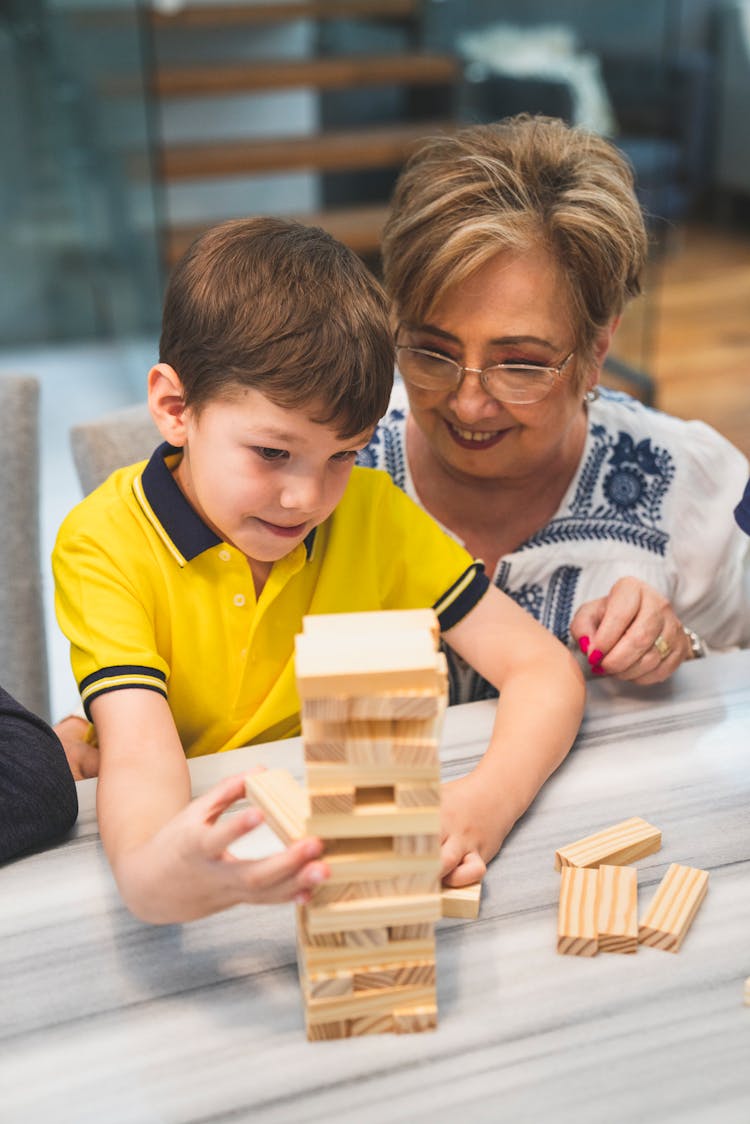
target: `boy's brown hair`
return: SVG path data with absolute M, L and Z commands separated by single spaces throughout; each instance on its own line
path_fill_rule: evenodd
M 159 360 L 172 366 L 182 381 L 186 406 L 198 412 L 211 400 L 233 394 L 240 388 L 255 388 L 283 408 L 314 407 L 314 421 L 333 426 L 343 440 L 360 434 L 376 423 L 387 409 L 394 372 L 394 349 L 385 293 L 360 258 L 321 229 L 280 218 L 261 217 L 228 221 L 199 235 L 174 269 L 165 294 Z

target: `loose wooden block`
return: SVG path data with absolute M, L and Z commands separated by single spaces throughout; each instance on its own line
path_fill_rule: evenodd
M 585 956 L 597 955 L 598 947 L 597 918 L 598 874 L 596 870 L 571 866 L 565 866 L 561 871 L 560 894 L 559 903 L 557 952 L 563 954 Z
M 476 919 L 479 913 L 482 885 L 481 881 L 461 888 L 443 887 L 441 892 L 442 904 L 442 916 L 446 918 L 453 918 Z
M 309 802 L 304 789 L 287 770 L 266 770 L 245 776 L 246 795 L 248 800 L 262 809 L 265 815 L 267 823 L 286 845 L 305 837 L 305 822 L 309 812 Z
M 676 953 L 679 949 L 700 905 L 705 897 L 708 888 L 709 874 L 705 871 L 673 863 L 668 869 L 653 898 L 639 927 L 639 941 L 644 944 Z
M 601 865 L 598 869 L 598 936 L 599 950 L 603 952 L 636 953 L 638 944 L 637 895 L 637 871 L 634 867 Z
M 313 614 L 305 616 L 302 623 L 304 634 L 319 636 L 332 633 L 356 635 L 361 640 L 370 634 L 386 634 L 395 646 L 400 641 L 395 633 L 403 631 L 424 630 L 431 636 L 434 646 L 438 647 L 440 636 L 440 628 L 437 615 L 433 609 L 417 609 L 413 610 L 394 610 L 329 614 Z
M 404 631 L 399 633 L 397 644 L 385 634 L 375 643 L 369 642 L 365 647 L 358 636 L 298 634 L 295 639 L 295 663 L 297 690 L 301 699 L 323 698 L 343 695 L 360 696 L 402 689 L 405 681 L 412 690 L 422 689 L 443 692 L 447 685 L 447 666 L 444 655 L 436 650 L 430 635 L 423 631 Z
M 555 855 L 555 870 L 565 866 L 586 867 L 595 867 L 602 864 L 615 865 L 624 865 L 658 851 L 661 846 L 661 831 L 640 818 L 635 817 L 560 848 Z

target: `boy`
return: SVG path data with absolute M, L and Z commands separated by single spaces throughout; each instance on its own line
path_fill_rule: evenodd
M 307 839 L 261 862 L 235 862 L 225 849 L 261 820 L 255 809 L 218 819 L 244 792 L 242 777 L 230 778 L 191 804 L 186 757 L 299 733 L 299 706 L 294 681 L 293 640 L 306 613 L 435 606 L 447 642 L 502 691 L 491 746 L 473 773 L 444 787 L 442 869 L 455 886 L 479 879 L 512 825 L 568 750 L 580 722 L 584 686 L 574 662 L 558 642 L 487 581 L 480 566 L 380 473 L 352 466 L 389 402 L 394 354 L 384 294 L 357 257 L 322 231 L 275 218 L 227 222 L 199 237 L 173 273 L 165 299 L 159 363 L 148 373 L 149 409 L 166 441 L 146 464 L 120 470 L 72 512 L 61 529 L 53 557 L 59 621 L 71 643 L 73 668 L 100 748 L 98 811 L 101 835 L 123 898 L 135 915 L 154 922 L 185 921 L 241 902 L 304 899 L 327 874 L 319 840 Z

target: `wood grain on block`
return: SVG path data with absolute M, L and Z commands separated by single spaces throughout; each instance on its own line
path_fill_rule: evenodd
M 303 728 L 307 718 L 325 721 L 347 722 L 351 720 L 431 720 L 441 721 L 446 705 L 445 691 L 400 689 L 381 694 L 371 694 L 350 697 L 341 693 L 331 697 L 319 698 L 303 698 L 302 705 Z
M 440 836 L 436 833 L 421 835 L 397 835 L 393 837 L 393 848 L 396 854 L 406 856 L 440 856 Z
M 317 1041 L 334 1040 L 351 1036 L 350 1031 L 350 1026 L 348 1020 L 338 1020 L 338 1021 L 326 1023 L 314 1023 L 308 1022 L 306 1028 L 307 1037 L 309 1041 Z
M 355 801 L 355 790 L 353 786 L 341 787 L 331 787 L 311 786 L 308 776 L 308 794 L 311 814 L 328 813 L 350 812 L 354 809 Z
M 379 946 L 325 948 L 305 943 L 300 933 L 298 945 L 298 960 L 308 973 L 320 971 L 337 972 L 347 972 L 368 971 L 375 962 L 379 965 L 401 964 L 407 961 L 434 961 L 437 952 L 433 928 L 428 939 L 408 941 L 391 941 Z
M 447 684 L 447 667 L 444 655 L 436 651 L 430 635 L 422 631 L 400 632 L 397 645 L 386 634 L 364 645 L 357 636 L 325 634 L 320 636 L 299 633 L 295 639 L 295 666 L 298 693 L 301 699 L 322 698 L 340 695 L 359 696 L 403 689 L 444 691 Z
M 563 954 L 585 956 L 595 956 L 598 950 L 597 914 L 598 870 L 568 866 L 562 868 L 561 875 L 558 920 L 558 929 L 557 952 Z
M 318 907 L 312 902 L 307 907 L 307 929 L 311 936 L 323 933 L 370 929 L 383 926 L 435 921 L 441 917 L 441 895 L 436 893 L 406 896 L 382 897 L 358 900 L 354 902 L 336 902 Z
M 394 1011 L 395 1033 L 418 1033 L 436 1029 L 438 1016 L 437 1005 L 431 1005 L 415 1006 L 400 1008 Z
M 307 1001 L 306 1008 L 307 1017 L 310 1022 L 324 1022 L 390 1013 L 399 1008 L 416 1004 L 432 1004 L 436 1002 L 435 987 L 430 985 L 424 986 L 420 985 L 356 992 L 349 996 L 336 996 Z
M 373 927 L 353 929 L 345 931 L 340 931 L 344 948 L 348 949 L 359 948 L 380 948 L 388 945 L 390 938 L 388 926 L 373 924 Z M 311 934 L 312 941 L 315 934 Z
M 349 838 L 390 835 L 395 836 L 437 834 L 440 826 L 440 808 L 422 808 L 400 809 L 392 803 L 357 805 L 351 814 L 342 813 L 316 814 L 309 816 L 306 825 L 306 832 L 324 839 Z
M 286 845 L 305 837 L 305 820 L 309 811 L 309 803 L 305 790 L 287 770 L 266 770 L 260 772 L 246 775 L 245 782 L 247 799 L 262 809 L 268 824 Z
M 424 630 L 431 636 L 434 647 L 438 647 L 440 636 L 440 627 L 436 612 L 431 609 L 415 609 L 341 613 L 335 614 L 313 614 L 305 616 L 302 623 L 304 634 L 318 635 L 331 632 L 349 634 L 354 634 L 363 640 L 371 633 L 379 634 L 386 633 L 393 644 L 398 644 L 399 638 L 396 634 L 402 631 Z
M 634 867 L 601 865 L 598 869 L 598 939 L 600 952 L 636 953 L 638 944 L 637 893 L 637 871 Z
M 661 846 L 661 831 L 640 818 L 634 817 L 560 848 L 555 854 L 555 869 L 560 870 L 563 866 L 594 867 L 602 864 L 615 865 L 624 865 L 658 851 Z
M 354 992 L 404 986 L 429 985 L 434 985 L 436 981 L 435 961 L 428 961 L 388 965 L 388 964 L 375 965 L 352 974 Z
M 318 971 L 311 973 L 301 974 L 303 986 L 303 992 L 307 998 L 319 998 L 352 994 L 354 990 L 354 973 L 350 971 Z
M 430 785 L 402 782 L 394 783 L 396 805 L 403 808 L 412 807 L 422 807 L 439 806 L 441 797 L 439 779 L 437 783 Z
M 373 898 L 381 896 L 393 897 L 402 894 L 409 895 L 417 893 L 438 893 L 440 889 L 439 871 L 436 869 L 430 873 L 405 876 L 398 878 L 390 878 L 349 882 L 333 882 L 329 880 L 315 887 L 311 901 L 317 906 L 338 901 L 354 901 L 365 898 Z
M 441 892 L 442 904 L 442 917 L 450 918 L 476 919 L 479 914 L 482 885 L 481 881 L 470 885 L 458 888 L 448 887 L 443 887 Z
M 394 1033 L 396 1029 L 394 1016 L 390 1013 L 349 1019 L 350 1037 L 359 1037 L 371 1034 Z
M 389 935 L 390 941 L 398 943 L 400 948 L 406 942 L 421 941 L 429 939 L 433 939 L 434 931 L 434 925 L 430 922 L 428 923 L 421 923 L 401 925 L 394 925 L 389 928 Z
M 639 926 L 639 943 L 677 953 L 690 926 L 707 892 L 709 875 L 706 871 L 673 863 L 669 867 L 656 892 Z
M 332 763 L 329 759 L 319 763 L 307 759 L 306 770 L 307 783 L 311 792 L 315 790 L 361 784 L 369 786 L 391 784 L 430 785 L 434 782 L 439 769 L 437 750 L 429 751 L 434 754 L 434 761 L 428 759 L 427 763 L 411 764 L 394 763 L 390 745 L 386 745 L 381 762 L 371 760 L 361 763 L 354 763 L 344 760 L 340 763 Z

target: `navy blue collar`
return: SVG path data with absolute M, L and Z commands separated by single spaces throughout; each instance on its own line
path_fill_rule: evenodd
M 141 477 L 145 497 L 163 529 L 178 551 L 188 562 L 223 541 L 213 532 L 197 513 L 184 495 L 167 463 L 167 458 L 181 453 L 182 449 L 163 442 L 153 453 Z M 308 560 L 311 556 L 317 528 L 313 528 L 304 541 Z

